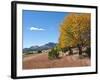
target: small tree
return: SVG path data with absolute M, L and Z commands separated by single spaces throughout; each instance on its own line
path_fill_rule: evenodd
M 51 59 L 55 59 L 59 58 L 59 53 L 56 48 L 53 48 L 48 54 L 48 58 Z

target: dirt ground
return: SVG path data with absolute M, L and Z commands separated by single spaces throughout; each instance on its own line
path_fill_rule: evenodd
M 42 53 L 44 54 L 40 54 L 32 55 L 33 54 L 26 56 L 24 56 L 23 59 L 23 69 L 32 69 L 47 68 L 56 68 L 60 67 L 58 68 L 63 67 L 79 67 L 90 66 L 91 65 L 90 60 L 88 57 L 83 58 L 79 58 L 78 54 L 70 55 L 69 57 L 69 55 L 61 57 L 60 59 L 50 60 L 48 58 L 48 54 L 46 53 Z

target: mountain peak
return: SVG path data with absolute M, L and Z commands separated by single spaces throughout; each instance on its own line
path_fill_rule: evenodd
M 55 47 L 57 43 L 50 42 L 41 46 L 36 46 L 38 45 L 34 46 L 30 46 L 32 47 L 26 49 L 25 47 L 23 50 L 24 53 L 31 51 L 32 51 L 45 50 L 50 49 Z

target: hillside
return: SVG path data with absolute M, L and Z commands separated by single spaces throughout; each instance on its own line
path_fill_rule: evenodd
M 36 44 L 36 46 L 32 46 L 28 48 L 24 48 L 23 51 L 23 53 L 28 53 L 30 51 L 34 51 L 45 50 L 50 49 L 56 46 L 57 43 L 50 42 L 41 46 L 37 46 Z

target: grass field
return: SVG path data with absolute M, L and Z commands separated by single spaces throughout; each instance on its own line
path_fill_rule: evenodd
M 78 54 L 64 56 L 58 59 L 50 60 L 48 58 L 48 54 L 47 53 L 44 53 L 40 54 L 32 54 L 24 56 L 23 57 L 23 69 L 32 69 L 47 68 L 53 68 L 68 67 L 79 67 L 90 66 L 91 64 L 90 59 L 87 57 L 81 58 L 80 59 Z

